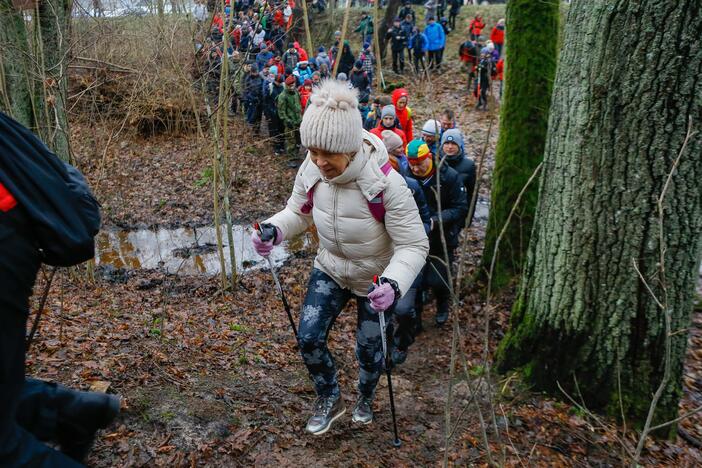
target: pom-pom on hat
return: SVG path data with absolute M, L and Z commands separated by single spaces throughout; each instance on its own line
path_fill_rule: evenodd
M 321 85 L 312 92 L 300 126 L 301 142 L 305 147 L 319 149 L 333 153 L 354 153 L 360 150 L 363 139 L 363 129 L 358 106 L 357 90 L 348 88 L 345 83 L 330 79 L 322 81 Z

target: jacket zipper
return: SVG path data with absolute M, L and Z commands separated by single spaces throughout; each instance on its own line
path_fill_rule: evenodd
M 334 240 L 341 257 L 343 254 L 339 241 L 337 218 L 338 198 L 338 188 L 336 184 L 330 184 L 332 187 L 334 195 L 333 198 L 333 226 Z M 343 272 L 344 277 L 343 280 L 346 281 L 348 274 L 347 275 L 348 266 L 347 264 L 348 260 L 344 259 L 343 262 L 344 267 Z

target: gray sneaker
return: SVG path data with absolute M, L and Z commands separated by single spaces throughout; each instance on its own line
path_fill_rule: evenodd
M 323 397 L 316 399 L 314 413 L 307 423 L 306 430 L 313 435 L 320 435 L 326 433 L 330 428 L 332 423 L 344 414 L 346 410 L 345 406 L 341 397 L 337 396 Z
M 373 399 L 361 395 L 358 399 L 353 411 L 352 421 L 356 423 L 369 424 L 373 421 Z

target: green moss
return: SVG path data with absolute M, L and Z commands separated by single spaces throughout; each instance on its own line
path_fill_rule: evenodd
M 500 128 L 492 186 L 490 215 L 483 258 L 483 270 L 488 272 L 498 236 L 506 222 L 519 194 L 543 158 L 552 88 L 556 69 L 559 26 L 559 2 L 536 2 L 529 0 L 514 0 L 507 3 L 507 25 L 509 33 L 507 37 L 505 67 L 505 87 L 500 116 Z M 531 232 L 538 195 L 538 183 L 532 182 L 513 216 L 500 244 L 492 282 L 495 289 L 503 287 L 520 272 Z

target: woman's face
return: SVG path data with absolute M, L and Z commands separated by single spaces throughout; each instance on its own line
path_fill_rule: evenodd
M 393 150 L 388 153 L 389 157 L 393 162 L 397 163 L 397 162 L 400 158 L 404 156 L 404 152 L 402 146 L 399 146 Z
M 382 118 L 382 123 L 384 127 L 389 128 L 393 127 L 395 122 L 395 117 L 391 115 L 386 116 Z
M 406 96 L 402 96 L 404 97 L 399 98 L 397 102 L 397 106 L 399 109 L 403 109 L 407 104 L 407 100 L 408 101 Z
M 348 166 L 354 153 L 331 153 L 322 149 L 312 148 L 308 148 L 312 162 L 317 166 L 324 177 L 328 179 L 332 179 L 342 174 Z

